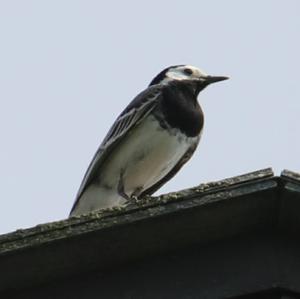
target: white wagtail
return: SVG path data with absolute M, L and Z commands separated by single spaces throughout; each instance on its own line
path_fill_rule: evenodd
M 167 68 L 157 75 L 146 89 L 136 96 L 115 121 L 99 148 L 90 164 L 79 189 L 75 202 L 69 216 L 79 215 L 95 210 L 117 206 L 124 205 L 132 198 L 140 198 L 146 195 L 151 195 L 175 175 L 191 157 L 199 143 L 204 121 L 203 113 L 197 99 L 199 92 L 212 83 L 228 79 L 223 76 L 209 76 L 197 68 L 189 65 L 180 65 Z

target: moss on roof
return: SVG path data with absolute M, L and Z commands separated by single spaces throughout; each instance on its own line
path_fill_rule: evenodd
M 69 219 L 41 224 L 29 229 L 19 229 L 12 233 L 6 234 L 0 236 L 0 255 L 6 252 L 17 250 L 38 245 L 47 242 L 80 234 L 87 232 L 117 225 L 131 220 L 131 215 L 138 210 L 148 210 L 150 216 L 161 212 L 159 208 L 172 202 L 181 202 L 213 193 L 214 197 L 209 197 L 201 204 L 206 204 L 210 202 L 224 199 L 224 193 L 220 193 L 216 194 L 216 192 L 224 191 L 228 192 L 226 197 L 230 196 L 230 189 L 243 184 L 251 183 L 274 176 L 271 168 L 267 168 L 262 170 L 214 182 L 204 183 L 192 188 L 166 194 L 156 197 L 146 197 L 140 200 L 137 200 L 125 207 L 118 207 L 110 209 L 104 209 L 84 215 L 69 218 Z M 122 222 L 118 220 L 122 216 Z

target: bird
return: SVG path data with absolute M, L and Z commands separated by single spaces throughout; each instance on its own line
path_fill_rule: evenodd
M 190 65 L 176 65 L 166 68 L 153 78 L 148 87 L 134 98 L 118 117 L 108 132 L 94 156 L 86 172 L 79 189 L 69 217 L 85 214 L 97 210 L 125 206 L 133 199 L 139 199 L 154 193 L 173 177 L 192 156 L 198 146 L 204 125 L 204 115 L 197 99 L 199 93 L 210 84 L 229 79 L 225 76 L 211 76 L 198 68 Z

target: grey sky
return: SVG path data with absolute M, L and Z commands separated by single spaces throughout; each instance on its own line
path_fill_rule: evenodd
M 1 103 L 0 118 L 1 147 L 0 164 L 1 191 L 0 206 L 0 233 L 5 232 L 67 217 L 83 175 L 97 147 L 118 114 L 137 93 L 143 90 L 154 76 L 164 67 L 175 64 L 192 64 L 211 74 L 230 76 L 230 80 L 208 87 L 199 97 L 205 116 L 205 130 L 197 152 L 185 168 L 158 193 L 183 189 L 200 183 L 232 176 L 270 166 L 278 173 L 284 168 L 300 172 L 298 129 L 300 125 L 299 57 L 300 49 L 300 2 L 296 0 L 206 1 L 50 1 L 2 1 L 0 3 L 0 99 Z

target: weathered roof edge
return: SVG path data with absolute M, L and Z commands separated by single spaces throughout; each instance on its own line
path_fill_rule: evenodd
M 166 194 L 156 197 L 147 197 L 135 203 L 133 203 L 123 208 L 107 209 L 81 216 L 67 219 L 38 225 L 34 227 L 26 229 L 20 229 L 14 232 L 6 234 L 0 236 L 0 255 L 22 249 L 27 248 L 60 239 L 94 230 L 115 226 L 121 224 L 116 220 L 121 216 L 125 216 L 125 222 L 127 214 L 129 217 L 133 213 L 157 207 L 162 207 L 172 202 L 181 202 L 189 199 L 202 197 L 219 192 L 225 191 L 229 191 L 235 187 L 250 184 L 272 178 L 276 178 L 271 168 L 264 169 L 210 183 L 204 183 L 192 188 Z M 284 176 L 289 178 L 294 177 L 298 179 L 300 175 L 286 170 L 283 173 Z M 209 196 L 208 199 L 201 203 L 204 205 L 217 201 Z M 219 197 L 220 201 L 224 197 Z
M 281 172 L 281 177 L 286 178 L 290 180 L 295 181 L 299 183 L 300 181 L 300 173 L 299 173 L 285 169 Z
M 300 190 L 300 173 L 295 172 L 288 170 L 283 170 L 281 173 L 281 178 L 282 178 L 286 181 L 285 188 L 291 191 L 293 190 L 299 192 Z

